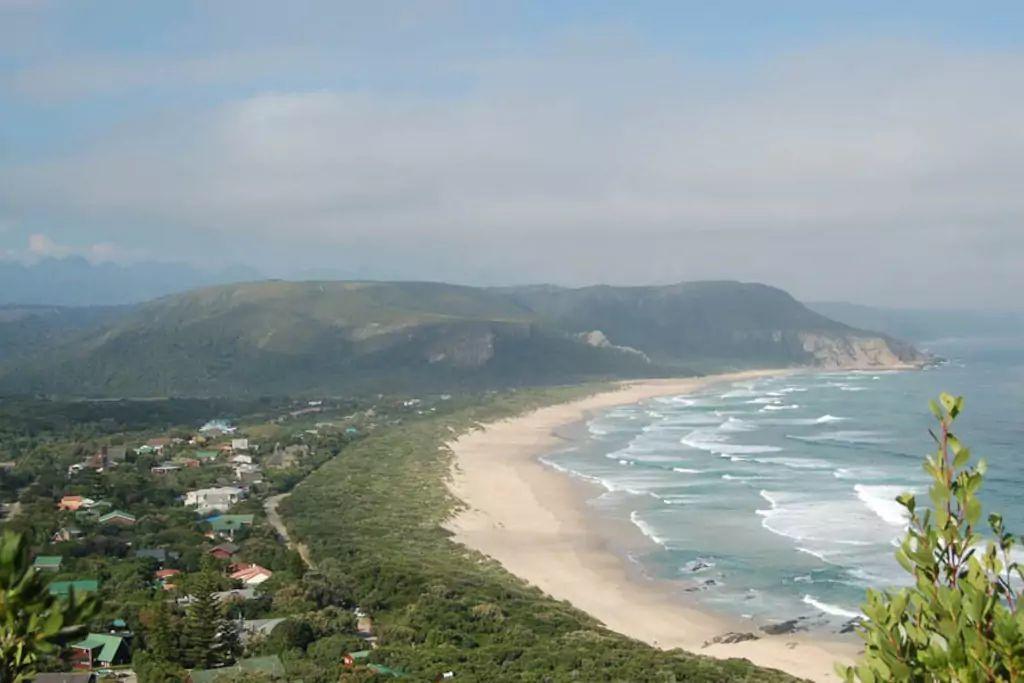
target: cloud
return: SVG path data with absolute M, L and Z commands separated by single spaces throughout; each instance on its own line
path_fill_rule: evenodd
M 93 264 L 104 263 L 125 263 L 139 261 L 150 257 L 149 251 L 129 248 L 109 242 L 97 242 L 78 247 L 58 242 L 46 234 L 33 233 L 28 236 L 26 247 L 22 249 L 0 249 L 0 259 L 32 263 L 47 259 L 62 259 L 74 256 L 83 258 Z
M 767 279 L 811 295 L 880 298 L 902 276 L 910 298 L 932 298 L 930 278 L 906 275 L 956 248 L 963 272 L 1024 284 L 1010 266 L 1024 256 L 1019 226 L 1024 213 L 1024 130 L 1017 119 L 1024 102 L 1024 57 L 1018 54 L 952 52 L 932 46 L 878 43 L 807 49 L 747 68 L 699 65 L 624 41 L 601 42 L 583 38 L 500 61 L 444 64 L 472 85 L 455 93 L 384 93 L 339 89 L 269 92 L 135 122 L 82 152 L 0 171 L 0 197 L 18 211 L 159 231 L 171 228 L 291 245 L 293 259 L 299 244 L 400 261 L 409 273 L 440 279 L 474 279 L 485 273 L 495 281 L 641 281 L 723 276 Z M 981 256 L 994 239 L 1002 244 L 998 253 Z

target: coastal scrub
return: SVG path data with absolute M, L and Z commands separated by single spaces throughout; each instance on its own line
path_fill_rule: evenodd
M 1014 681 L 1024 676 L 1024 612 L 1021 608 L 1020 580 L 1024 580 L 1023 568 L 1012 558 L 1016 540 L 1004 527 L 1000 514 L 990 514 L 987 520 L 993 536 L 985 545 L 976 530 L 983 511 L 978 494 L 987 468 L 984 460 L 973 461 L 971 452 L 951 430 L 964 408 L 964 399 L 944 393 L 929 405 L 938 423 L 938 431 L 931 433 L 938 447 L 923 466 L 933 481 L 929 491 L 931 509 L 919 510 L 914 494 L 904 493 L 897 499 L 909 514 L 909 527 L 895 557 L 903 568 L 915 578 L 911 587 L 893 591 L 869 590 L 863 610 L 867 619 L 857 628 L 866 645 L 862 661 L 854 666 L 836 666 L 845 681 Z

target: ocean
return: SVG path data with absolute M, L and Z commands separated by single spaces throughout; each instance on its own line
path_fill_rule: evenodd
M 1024 439 L 1024 339 L 945 339 L 922 345 L 948 361 L 923 371 L 807 373 L 716 386 L 692 395 L 666 397 L 606 411 L 587 422 L 587 436 L 567 449 L 541 458 L 546 464 L 601 485 L 605 492 L 589 501 L 595 514 L 630 520 L 652 543 L 629 550 L 629 559 L 649 578 L 673 581 L 679 591 L 711 609 L 746 619 L 760 625 L 795 619 L 806 629 L 837 631 L 858 613 L 867 587 L 897 586 L 909 580 L 893 557 L 894 545 L 903 534 L 907 517 L 893 498 L 905 490 L 926 495 L 928 483 L 920 463 L 934 447 L 927 430 L 934 423 L 926 402 L 943 391 L 966 396 L 965 414 L 957 423 L 957 434 L 990 465 L 982 495 L 987 511 L 1001 511 L 1011 531 L 1024 532 L 1024 462 L 1019 451 Z

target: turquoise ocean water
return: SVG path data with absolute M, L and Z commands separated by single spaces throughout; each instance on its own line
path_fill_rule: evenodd
M 1024 534 L 1024 339 L 949 339 L 924 345 L 949 361 L 921 372 L 859 372 L 804 374 L 718 386 L 692 395 L 662 398 L 605 412 L 587 423 L 589 437 L 567 450 L 544 457 L 547 464 L 600 484 L 606 492 L 589 502 L 603 513 L 628 519 L 653 541 L 650 550 L 632 552 L 630 558 L 651 578 L 678 580 L 679 590 L 712 608 L 763 623 L 802 617 L 809 627 L 835 630 L 854 616 L 868 586 L 896 585 L 907 580 L 893 558 L 894 540 L 901 536 L 906 520 L 894 497 L 905 489 L 925 493 L 927 484 L 920 462 L 933 445 L 927 431 L 932 421 L 926 402 L 943 390 L 967 396 L 966 412 L 957 431 L 976 455 L 988 459 L 990 470 L 983 493 L 986 509 L 1001 511 L 1011 529 Z

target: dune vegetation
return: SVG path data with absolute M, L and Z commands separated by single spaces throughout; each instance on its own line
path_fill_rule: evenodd
M 597 621 L 568 604 L 547 597 L 481 555 L 453 543 L 441 525 L 458 505 L 444 486 L 450 455 L 444 442 L 473 425 L 522 412 L 539 405 L 562 401 L 594 389 L 580 387 L 528 391 L 502 395 L 450 414 L 408 422 L 356 443 L 303 481 L 280 507 L 290 531 L 310 548 L 314 562 L 337 561 L 349 575 L 356 603 L 374 617 L 380 647 L 372 652 L 372 659 L 423 681 L 446 671 L 454 671 L 461 680 L 558 680 L 771 681 L 793 680 L 788 675 L 756 667 L 745 660 L 717 660 L 678 650 L 661 651 L 603 628 Z

